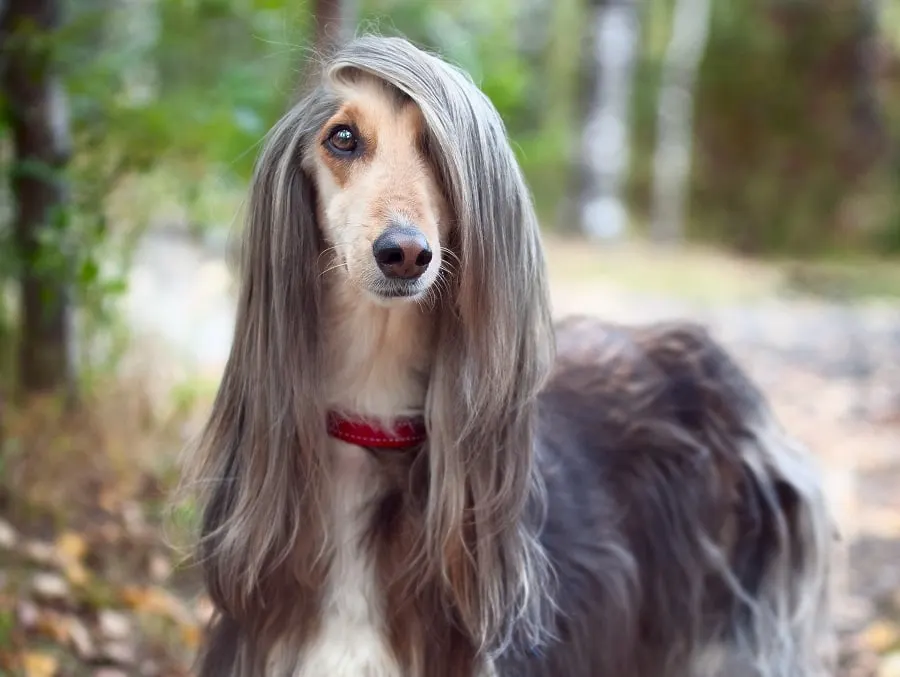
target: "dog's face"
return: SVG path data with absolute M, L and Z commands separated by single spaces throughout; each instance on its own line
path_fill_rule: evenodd
M 442 263 L 442 247 L 449 225 L 448 209 L 435 172 L 425 152 L 425 124 L 420 110 L 410 99 L 373 78 L 362 77 L 351 84 L 342 84 L 338 90 L 341 100 L 340 108 L 319 131 L 308 158 L 318 195 L 318 218 L 328 252 L 334 255 L 324 259 L 330 274 L 341 276 L 343 282 L 381 302 L 394 302 L 422 299 L 438 278 Z

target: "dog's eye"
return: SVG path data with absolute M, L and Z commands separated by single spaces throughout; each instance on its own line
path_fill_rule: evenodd
M 358 140 L 355 134 L 350 128 L 341 126 L 332 131 L 327 141 L 329 146 L 335 151 L 342 154 L 352 153 L 358 147 Z

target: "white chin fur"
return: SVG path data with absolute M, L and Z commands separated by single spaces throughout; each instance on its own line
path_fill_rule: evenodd
M 411 286 L 409 295 L 388 295 L 385 290 L 380 284 L 370 286 L 364 289 L 364 293 L 379 306 L 390 307 L 405 304 L 411 302 L 418 302 L 423 300 L 427 295 L 436 281 L 437 275 L 429 270 L 418 283 Z
M 372 290 L 366 290 L 366 295 L 377 305 L 383 307 L 395 307 L 410 303 L 422 301 L 427 294 L 429 287 L 426 287 L 422 290 L 410 295 L 402 296 L 387 296 L 376 291 Z

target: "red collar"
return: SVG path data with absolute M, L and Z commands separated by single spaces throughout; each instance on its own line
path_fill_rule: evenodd
M 427 439 L 427 432 L 424 419 L 420 417 L 404 418 L 396 419 L 392 429 L 388 429 L 373 421 L 356 418 L 352 419 L 331 411 L 328 415 L 327 427 L 329 435 L 344 442 L 370 448 L 395 449 L 407 449 L 415 446 Z

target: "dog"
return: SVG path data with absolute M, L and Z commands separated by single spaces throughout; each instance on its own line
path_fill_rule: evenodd
M 828 674 L 828 574 L 832 524 L 815 467 L 804 450 L 780 428 L 760 391 L 702 326 L 681 322 L 627 328 L 577 316 L 553 325 L 540 233 L 528 190 L 496 109 L 465 72 L 400 38 L 362 36 L 347 43 L 324 62 L 320 79 L 270 131 L 258 158 L 248 202 L 237 317 L 231 353 L 189 477 L 203 504 L 198 556 L 215 613 L 198 658 L 200 677 L 812 677 Z

